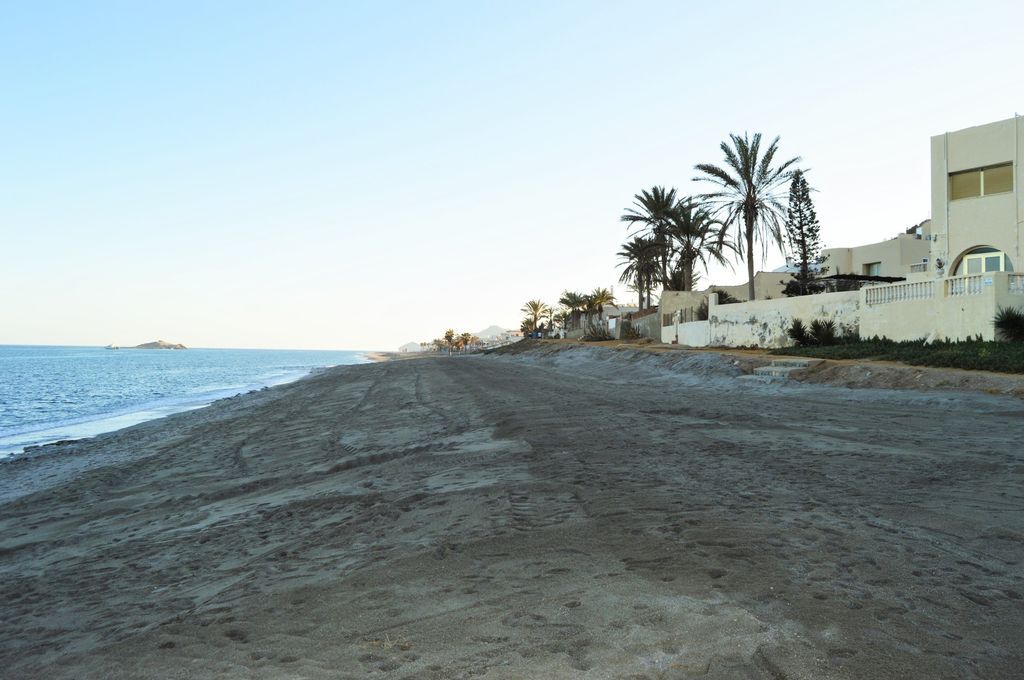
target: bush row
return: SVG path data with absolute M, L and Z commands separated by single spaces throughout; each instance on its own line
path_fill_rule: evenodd
M 1024 342 L 992 342 L 979 339 L 962 341 L 938 341 L 926 344 L 924 340 L 904 341 L 900 342 L 876 338 L 867 339 L 828 346 L 791 347 L 772 351 L 778 354 L 804 356 L 826 359 L 853 359 L 898 361 L 912 365 L 955 368 L 1013 373 L 1024 373 Z

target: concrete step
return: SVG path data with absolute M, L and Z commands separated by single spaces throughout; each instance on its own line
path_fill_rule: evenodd
M 789 379 L 791 372 L 804 369 L 822 362 L 820 359 L 798 359 L 785 359 L 773 360 L 770 365 L 756 368 L 752 372 L 754 376 L 783 380 Z
M 771 364 L 773 366 L 800 368 L 807 368 L 818 364 L 822 362 L 822 359 L 806 358 L 789 358 L 785 359 L 774 359 Z
M 753 369 L 753 374 L 763 376 L 788 377 L 791 372 L 795 370 L 799 370 L 804 367 L 781 366 L 770 365 Z

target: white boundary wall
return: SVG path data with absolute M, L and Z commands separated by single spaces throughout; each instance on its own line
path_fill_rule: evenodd
M 707 320 L 672 324 L 661 328 L 661 342 L 668 344 L 677 344 L 690 347 L 705 347 L 709 345 L 710 339 L 710 324 Z
M 867 287 L 854 291 L 718 305 L 716 293 L 709 295 L 709 321 L 678 323 L 679 313 L 673 315 L 677 321 L 660 328 L 661 342 L 693 347 L 713 346 L 722 347 L 754 346 L 768 348 L 792 345 L 787 332 L 795 318 L 809 325 L 814 319 L 833 320 L 839 329 L 857 329 L 862 338 L 883 337 L 898 341 L 928 338 L 957 340 L 970 339 L 978 335 L 987 340 L 995 339 L 993 319 L 1000 307 L 1014 307 L 1024 310 L 1024 274 L 999 272 L 952 278 L 912 281 Z M 660 315 L 647 318 L 660 319 Z
M 717 296 L 709 296 L 710 345 L 731 347 L 752 346 L 771 348 L 793 345 L 787 333 L 794 319 L 800 319 L 808 325 L 815 319 L 833 320 L 838 327 L 858 328 L 861 297 L 859 290 L 766 300 L 762 300 L 724 305 L 717 305 Z

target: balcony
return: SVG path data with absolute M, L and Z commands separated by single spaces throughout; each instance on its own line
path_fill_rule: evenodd
M 993 319 L 1000 307 L 1022 307 L 1024 292 L 1024 274 L 1011 272 L 989 272 L 956 277 L 873 286 L 861 289 L 861 319 L 860 330 L 863 337 L 887 337 L 894 340 L 909 340 L 931 337 L 936 338 L 967 339 L 979 336 L 987 340 L 995 339 Z

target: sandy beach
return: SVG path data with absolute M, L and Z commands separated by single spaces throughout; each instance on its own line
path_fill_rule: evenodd
M 975 392 L 854 389 L 818 384 L 765 384 L 751 380 L 738 360 L 712 353 L 645 353 L 567 346 L 553 350 L 451 358 L 431 357 L 336 368 L 315 376 L 0 465 L 0 664 L 9 678 L 675 678 L 762 679 L 1015 678 L 1024 666 L 1024 510 L 1024 400 Z

